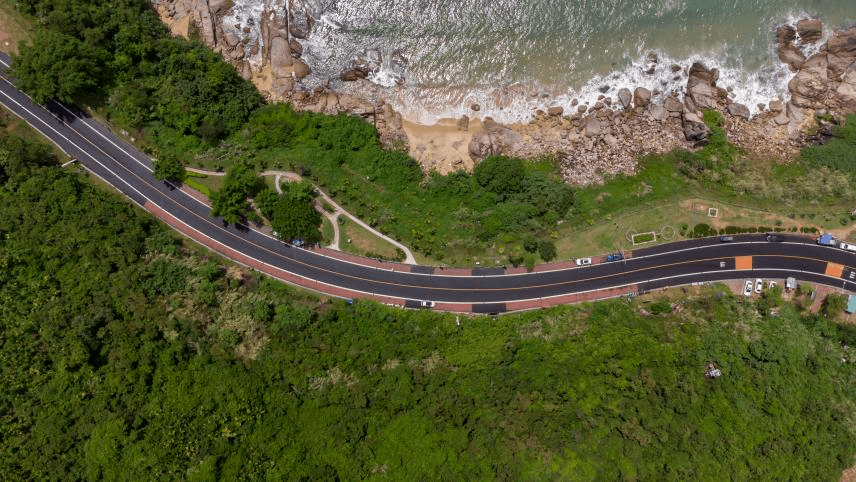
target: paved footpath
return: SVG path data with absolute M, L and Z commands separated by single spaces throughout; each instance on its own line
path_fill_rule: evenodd
M 329 248 L 334 250 L 339 251 L 340 234 L 338 222 L 338 217 L 344 215 L 348 217 L 356 223 L 376 236 L 386 241 L 400 249 L 405 253 L 405 259 L 403 264 L 416 265 L 417 263 L 414 256 L 409 248 L 397 241 L 378 231 L 355 216 L 345 210 L 339 205 L 316 185 L 315 188 L 320 197 L 321 197 L 334 208 L 334 212 L 330 213 L 316 205 L 316 209 L 330 221 L 334 228 L 334 238 Z M 292 182 L 298 182 L 304 180 L 299 174 L 289 171 L 271 170 L 267 170 L 261 173 L 261 176 L 275 176 L 275 183 L 277 192 L 281 193 L 280 180 L 284 178 Z M 197 173 L 212 176 L 224 176 L 226 172 L 213 171 L 194 168 L 186 168 L 186 170 Z

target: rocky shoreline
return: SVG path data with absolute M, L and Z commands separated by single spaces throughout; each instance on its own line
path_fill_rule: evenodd
M 270 0 L 258 19 L 243 19 L 244 24 L 222 25 L 233 3 L 229 0 L 152 0 L 153 6 L 175 34 L 188 36 L 193 33 L 237 68 L 241 75 L 254 83 L 270 101 L 290 101 L 297 109 L 332 114 L 344 111 L 360 116 L 377 126 L 384 144 L 404 144 L 426 171 L 436 170 L 442 173 L 470 168 L 489 154 L 504 154 L 529 158 L 557 152 L 562 161 L 562 174 L 569 183 L 582 185 L 601 182 L 611 174 L 635 172 L 639 154 L 666 152 L 676 148 L 698 148 L 706 143 L 709 130 L 702 120 L 701 108 L 711 108 L 723 113 L 726 133 L 732 142 L 762 158 L 792 159 L 810 139 L 808 132 L 827 132 L 833 123 L 842 122 L 845 113 L 856 112 L 856 26 L 837 30 L 807 59 L 800 48 L 822 41 L 822 22 L 817 19 L 802 19 L 794 25 L 781 25 L 776 32 L 779 58 L 795 75 L 779 98 L 757 106 L 758 114 L 751 116 L 749 107 L 734 102 L 729 88 L 718 87 L 719 72 L 697 62 L 687 66 L 671 65 L 673 80 L 686 79 L 686 88 L 678 94 L 653 91 L 640 87 L 632 90 L 603 85 L 601 97 L 591 106 L 572 101 L 569 112 L 559 105 L 535 113 L 530 123 L 504 125 L 479 116 L 480 107 L 473 103 L 470 115 L 425 127 L 406 120 L 387 102 L 397 97 L 399 88 L 381 88 L 366 79 L 381 60 L 376 58 L 357 59 L 340 73 L 340 79 L 348 84 L 348 93 L 330 90 L 328 80 L 308 81 L 311 68 L 301 58 L 301 41 L 310 33 L 314 21 L 311 10 L 300 0 Z M 660 61 L 653 52 L 646 59 L 653 65 Z M 248 33 L 258 30 L 261 34 L 256 40 Z M 405 58 L 392 58 L 392 62 L 407 63 Z

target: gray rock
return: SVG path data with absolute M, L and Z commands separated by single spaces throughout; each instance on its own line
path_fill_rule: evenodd
M 311 73 L 311 70 L 307 64 L 300 59 L 293 59 L 293 71 L 296 78 L 300 79 L 305 77 Z
M 669 114 L 667 110 L 663 106 L 657 105 L 652 105 L 650 108 L 650 113 L 652 118 L 659 121 L 663 121 L 668 118 Z
M 666 99 L 664 103 L 664 107 L 667 111 L 672 112 L 683 112 L 684 106 L 675 96 L 671 96 Z
M 299 57 L 302 55 L 302 50 L 303 52 L 302 45 L 295 39 L 290 39 L 289 44 L 289 48 L 290 46 L 292 56 Z
M 782 112 L 783 108 L 783 104 L 782 101 L 778 100 L 771 100 L 769 103 L 769 107 L 770 111 L 775 112 Z
M 650 102 L 651 96 L 651 91 L 646 88 L 642 87 L 637 87 L 634 91 L 634 107 L 643 107 L 647 106 Z
M 480 105 L 476 103 L 473 103 L 470 108 L 474 111 L 476 112 L 480 111 Z
M 269 59 L 272 71 L 274 77 L 281 77 L 286 75 L 285 68 L 293 65 L 293 59 L 290 53 L 290 49 L 287 40 L 281 37 L 275 37 L 271 39 Z
M 801 44 L 812 44 L 818 41 L 822 36 L 822 22 L 818 19 L 802 19 L 796 23 L 796 28 L 799 35 Z
M 596 117 L 589 117 L 585 124 L 585 137 L 591 137 L 595 136 L 600 135 L 601 131 L 601 127 L 599 122 Z
M 806 61 L 802 68 L 788 83 L 788 88 L 791 93 L 791 100 L 796 106 L 806 108 L 817 109 L 825 106 L 826 95 L 829 88 L 828 84 L 827 67 L 827 55 L 823 52 L 818 52 Z
M 476 133 L 468 146 L 468 151 L 471 159 L 477 162 L 482 160 L 488 155 L 500 155 L 508 151 L 513 149 L 522 142 L 522 138 L 517 132 L 496 123 L 486 118 L 484 124 L 486 130 Z
M 783 110 L 773 120 L 777 125 L 784 125 L 789 123 L 790 121 L 789 117 L 788 117 L 786 112 Z
M 581 114 L 583 114 L 588 110 L 588 106 L 583 104 L 584 105 L 579 105 L 577 108 L 577 112 Z
M 563 107 L 559 106 L 553 106 L 548 108 L 547 113 L 550 116 L 555 116 L 553 117 L 561 116 L 563 113 Z
M 792 71 L 798 71 L 804 63 L 806 59 L 803 53 L 795 46 L 793 44 L 782 47 L 779 47 L 778 56 L 781 61 L 789 66 Z
M 710 133 L 710 130 L 700 117 L 694 113 L 690 112 L 683 113 L 682 126 L 686 140 L 692 142 L 695 147 L 700 147 L 707 144 Z
M 856 26 L 845 29 L 836 30 L 827 42 L 828 58 L 828 77 L 832 79 L 839 80 L 850 68 L 856 60 Z
M 469 117 L 465 115 L 463 115 L 457 122 L 456 128 L 460 131 L 466 131 L 468 130 L 469 122 Z
M 342 81 L 355 81 L 361 79 L 365 79 L 369 73 L 365 69 L 357 68 L 352 68 L 343 72 L 340 76 Z
M 695 104 L 699 108 L 715 108 L 717 105 L 717 100 L 719 96 L 719 91 L 716 87 L 715 83 L 719 76 L 718 69 L 707 69 L 702 63 L 694 62 L 689 71 L 689 76 L 687 84 L 687 90 L 688 96 L 692 98 Z
M 629 108 L 632 100 L 632 94 L 630 90 L 626 88 L 621 88 L 618 93 L 618 99 L 621 104 L 625 109 Z
M 750 117 L 750 112 L 747 106 L 739 103 L 731 103 L 727 106 L 727 110 L 730 115 L 737 117 L 741 117 L 748 120 Z
M 617 138 L 610 134 L 608 134 L 604 136 L 603 140 L 605 144 L 611 148 L 615 148 L 618 144 L 619 142 Z

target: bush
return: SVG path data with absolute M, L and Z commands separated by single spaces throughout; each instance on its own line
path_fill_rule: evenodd
M 557 253 L 555 245 L 552 241 L 544 240 L 539 243 L 538 248 L 539 254 L 544 261 L 548 262 L 554 259 Z

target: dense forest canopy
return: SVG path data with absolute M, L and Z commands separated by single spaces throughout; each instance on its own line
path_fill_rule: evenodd
M 500 317 L 460 317 L 424 311 L 402 311 L 374 303 L 320 299 L 232 265 L 177 238 L 166 227 L 115 195 L 92 186 L 83 176 L 59 170 L 45 147 L 4 130 L 0 138 L 3 180 L 0 189 L 0 415 L 0 471 L 6 479 L 375 480 L 600 480 L 609 479 L 680 480 L 765 479 L 832 480 L 853 461 L 854 372 L 849 362 L 856 332 L 822 315 L 802 312 L 776 294 L 757 303 L 734 297 L 723 287 L 710 287 L 689 298 L 602 302 Z M 703 375 L 710 361 L 722 370 L 722 377 L 711 381 Z

